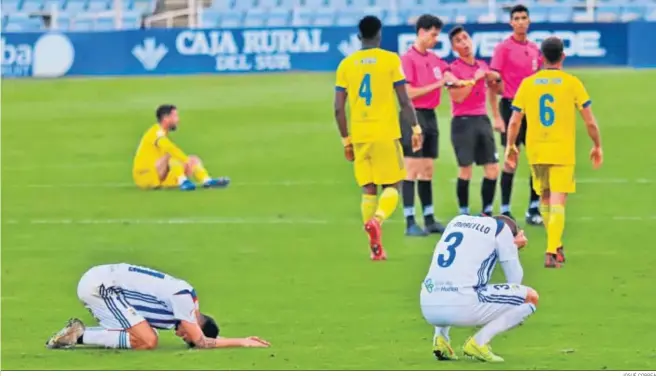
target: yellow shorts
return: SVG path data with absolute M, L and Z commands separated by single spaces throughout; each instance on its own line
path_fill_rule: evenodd
M 173 188 L 179 186 L 179 177 L 184 174 L 184 167 L 179 163 L 170 162 L 169 165 L 169 170 L 164 180 L 160 180 L 159 175 L 156 168 L 148 169 L 141 169 L 133 170 L 133 179 L 137 187 L 144 189 L 165 188 Z
M 547 190 L 558 193 L 575 193 L 576 189 L 575 176 L 575 165 L 551 165 L 537 164 L 530 166 L 533 180 L 533 189 L 539 194 L 544 191 Z
M 358 143 L 354 144 L 354 167 L 355 177 L 359 186 L 363 186 L 368 184 L 383 185 L 387 185 L 394 184 L 401 181 L 405 178 L 406 174 L 403 157 L 403 152 L 399 140 L 391 140 L 389 141 L 380 141 L 369 143 Z

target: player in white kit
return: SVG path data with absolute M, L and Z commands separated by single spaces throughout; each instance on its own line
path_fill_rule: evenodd
M 511 218 L 504 216 L 490 217 L 461 215 L 454 218 L 447 226 L 435 249 L 430 268 L 421 288 L 420 301 L 423 316 L 435 329 L 433 353 L 440 360 L 453 360 L 458 359 L 450 345 L 449 330 L 451 326 L 465 327 L 484 326 L 481 330 L 467 340 L 463 348 L 465 355 L 487 362 L 503 362 L 502 358 L 494 354 L 488 344 L 495 335 L 513 328 L 534 312 L 538 303 L 538 295 L 532 288 L 521 285 L 524 272 L 519 261 L 518 249 L 526 246 L 527 240 L 523 232 Z M 502 267 L 507 280 L 507 284 L 490 284 L 490 279 L 498 261 Z
M 269 343 L 256 337 L 240 338 L 219 338 L 219 327 L 211 317 L 200 313 L 196 293 L 192 286 L 185 281 L 146 267 L 127 264 L 99 265 L 90 269 L 82 276 L 77 288 L 78 297 L 96 319 L 100 326 L 87 328 L 79 319 L 71 319 L 66 326 L 46 342 L 47 348 L 69 348 L 78 345 L 88 345 L 108 348 L 131 349 L 155 349 L 159 338 L 155 329 L 175 329 L 176 335 L 184 340 L 190 347 L 205 348 L 250 347 L 268 347 Z

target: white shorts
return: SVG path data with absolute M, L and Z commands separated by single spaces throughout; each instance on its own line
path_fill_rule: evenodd
M 103 265 L 92 268 L 83 275 L 78 285 L 77 291 L 78 297 L 96 319 L 100 325 L 106 329 L 123 330 L 134 326 L 145 320 L 127 301 L 123 295 L 114 288 L 114 282 L 111 275 L 111 265 Z
M 478 289 L 472 294 L 453 295 L 452 299 L 443 299 L 447 296 L 444 292 L 436 296 L 433 303 L 430 295 L 423 299 L 421 307 L 423 316 L 433 326 L 452 326 L 467 327 L 484 325 L 497 318 L 502 314 L 515 307 L 525 303 L 529 288 L 523 285 L 509 284 L 491 284 Z

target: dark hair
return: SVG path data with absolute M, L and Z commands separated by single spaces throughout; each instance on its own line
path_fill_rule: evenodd
M 416 30 L 417 34 L 421 29 L 429 31 L 433 28 L 440 30 L 442 29 L 444 25 L 442 21 L 439 17 L 428 14 L 424 14 L 419 17 L 416 23 Z
M 363 39 L 367 39 L 369 40 L 374 38 L 378 34 L 382 27 L 382 23 L 380 19 L 375 16 L 369 15 L 361 19 L 358 26 L 360 34 Z
M 207 315 L 200 313 L 203 320 L 203 324 L 201 327 L 203 333 L 205 337 L 210 338 L 216 338 L 219 336 L 220 330 L 219 326 L 213 318 Z M 187 342 L 187 344 L 190 348 L 194 348 L 195 344 L 192 342 Z M 176 329 L 177 331 L 177 324 Z
M 161 121 L 163 117 L 170 115 L 173 111 L 177 109 L 175 105 L 169 104 L 163 104 L 165 105 L 160 105 L 156 110 L 156 117 L 158 121 Z
M 559 62 L 562 58 L 564 50 L 564 45 L 562 40 L 556 37 L 549 37 L 542 42 L 541 47 L 541 51 L 543 56 L 547 63 L 554 64 Z
M 512 20 L 513 17 L 515 13 L 520 13 L 524 12 L 528 15 L 527 16 L 529 15 L 529 11 L 527 7 L 525 5 L 519 4 L 514 6 L 513 6 L 510 11 L 510 19 Z
M 505 215 L 498 215 L 493 217 L 498 221 L 500 221 L 510 229 L 513 236 L 516 236 L 519 232 L 519 228 L 516 222 L 511 218 Z
M 452 41 L 455 36 L 461 33 L 466 31 L 463 25 L 456 25 L 450 30 L 448 34 L 449 36 L 449 40 Z

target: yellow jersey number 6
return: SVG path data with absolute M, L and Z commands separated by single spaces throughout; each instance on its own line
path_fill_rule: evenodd
M 371 84 L 371 74 L 367 73 L 366 73 L 363 78 L 362 80 L 358 91 L 359 97 L 364 99 L 365 101 L 366 106 L 370 106 L 371 104 L 372 97 Z
M 551 94 L 543 94 L 539 99 L 539 114 L 541 123 L 544 127 L 548 127 L 553 125 L 555 121 L 555 114 L 554 110 L 552 106 L 555 100 Z

